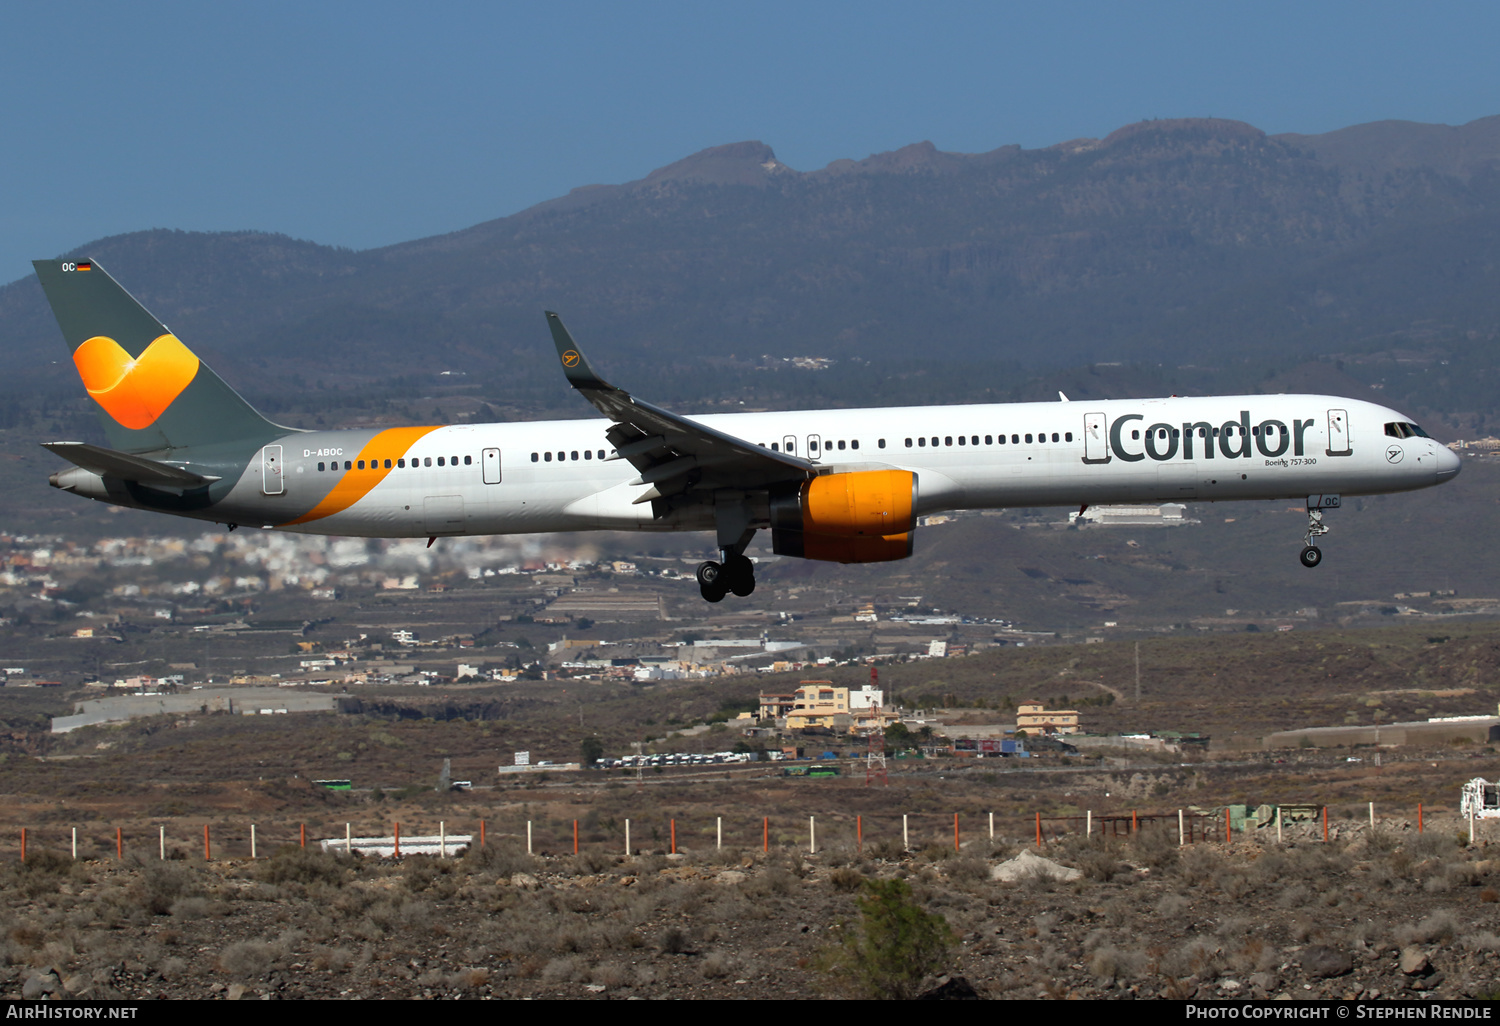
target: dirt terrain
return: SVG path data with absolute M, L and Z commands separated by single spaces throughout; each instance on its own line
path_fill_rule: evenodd
M 1464 997 L 1500 993 L 1500 832 L 1483 823 L 1474 847 L 1453 811 L 1457 782 L 1494 763 L 1492 751 L 1388 753 L 1387 765 L 1276 762 L 1053 769 L 1012 774 L 949 766 L 895 771 L 887 788 L 846 777 L 831 781 L 761 778 L 553 784 L 471 795 L 347 796 L 317 806 L 293 784 L 263 798 L 259 860 L 250 861 L 243 815 L 155 817 L 168 836 L 168 859 L 158 860 L 157 829 L 132 819 L 121 861 L 105 814 L 86 822 L 80 861 L 69 857 L 68 815 L 32 828 L 25 865 L 9 843 L 0 867 L 0 994 L 94 997 L 648 997 L 828 997 L 868 991 L 836 969 L 839 942 L 860 924 L 867 879 L 907 880 L 916 907 L 946 920 L 953 944 L 915 987 L 961 976 L 980 997 Z M 1279 845 L 1273 828 L 1179 848 L 1173 808 L 1278 792 L 1270 801 L 1330 797 L 1330 841 L 1323 842 L 1321 823 L 1287 829 Z M 343 858 L 297 847 L 300 814 L 310 820 L 309 839 L 380 829 L 470 831 L 487 815 L 486 847 L 457 857 Z M 1031 871 L 1012 883 L 991 879 L 995 866 L 1035 845 L 1033 808 L 1046 810 L 1042 855 L 1081 874 L 1066 882 Z M 1081 822 L 1061 818 L 1079 807 L 1123 813 L 1122 835 L 1083 837 Z M 212 822 L 214 859 L 202 860 L 202 822 Z M 818 852 L 809 852 L 807 815 L 818 815 Z M 910 851 L 901 850 L 901 810 L 910 810 Z M 1426 796 L 1421 833 L 1407 796 Z M 1365 801 L 1377 795 L 1378 829 L 1369 831 Z M 1130 837 L 1127 815 L 1137 804 L 1143 829 Z M 632 819 L 632 856 L 623 855 L 624 819 Z M 525 854 L 525 822 L 532 822 L 536 857 Z M 985 808 L 1001 810 L 992 842 Z M 963 828 L 956 852 L 951 824 L 957 810 Z M 582 854 L 571 854 L 574 819 Z

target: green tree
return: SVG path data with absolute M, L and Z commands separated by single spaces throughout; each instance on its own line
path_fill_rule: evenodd
M 925 976 L 935 974 L 945 966 L 955 938 L 943 916 L 925 911 L 914 899 L 909 884 L 902 879 L 864 881 L 862 895 L 855 900 L 861 916 L 858 923 L 846 926 L 840 943 L 822 952 L 821 967 L 832 977 L 835 989 L 851 991 L 864 998 L 912 999 Z
M 604 747 L 602 741 L 597 737 L 591 736 L 584 739 L 581 744 L 581 752 L 584 768 L 589 768 L 604 756 Z

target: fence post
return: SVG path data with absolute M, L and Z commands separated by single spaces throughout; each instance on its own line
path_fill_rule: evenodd
M 630 851 L 631 847 L 630 840 L 630 820 L 627 818 L 624 823 L 625 831 L 625 856 L 630 858 Z
M 532 821 L 528 820 L 527 823 L 527 853 L 529 856 L 533 854 L 533 844 Z
M 959 822 L 959 813 L 954 813 L 954 837 L 955 853 L 959 853 L 960 847 Z
M 346 855 L 352 855 L 352 825 L 346 820 Z
M 306 848 L 306 832 L 305 823 L 299 823 L 299 847 Z
M 480 829 L 480 849 L 484 851 L 485 845 L 485 822 L 482 818 L 479 823 Z
M 815 816 L 809 816 L 810 842 L 810 854 L 816 854 Z
M 1179 808 L 1179 847 L 1185 846 L 1185 834 L 1184 811 Z
M 1375 818 L 1374 805 L 1373 801 L 1369 801 L 1369 824 L 1371 832 L 1373 833 L 1375 826 Z
M 862 816 L 858 814 L 856 818 L 857 836 L 857 851 L 862 853 L 862 848 L 863 844 L 862 839 Z
M 1225 845 L 1232 844 L 1232 826 L 1231 811 L 1226 805 L 1225 812 Z
M 159 825 L 159 861 L 165 861 L 165 831 L 164 824 Z
M 716 850 L 722 850 L 722 816 L 716 817 Z
M 209 824 L 204 824 L 204 855 L 205 861 L 211 861 L 211 856 L 210 843 Z
M 1282 819 L 1280 806 L 1277 806 L 1276 813 L 1277 842 L 1280 846 L 1283 842 Z
M 1092 831 L 1092 810 L 1086 810 L 1086 839 L 1091 839 Z
M 1042 844 L 1042 833 L 1040 812 L 1038 810 L 1035 815 L 1035 842 L 1037 847 L 1040 848 Z
M 72 856 L 75 861 L 77 858 L 77 829 L 75 826 L 72 830 Z
M 910 851 L 908 824 L 908 815 L 904 813 L 902 818 L 903 830 L 903 851 Z
M 769 842 L 768 817 L 763 817 L 763 853 L 768 853 L 769 847 Z
M 252 860 L 257 859 L 257 846 L 256 825 L 252 823 L 250 829 L 251 853 Z
M 1132 820 L 1131 833 L 1132 835 L 1138 831 L 1138 821 L 1137 810 L 1132 809 Z
M 1423 831 L 1423 810 L 1422 803 L 1418 802 L 1417 808 L 1418 830 L 1420 835 Z
M 1326 805 L 1322 808 L 1323 830 L 1323 839 L 1324 843 L 1328 843 L 1328 836 L 1329 832 L 1328 823 L 1328 810 Z
M 670 851 L 672 854 L 676 854 L 676 837 L 675 818 L 670 819 Z
M 123 860 L 123 849 L 122 828 L 117 826 L 117 860 Z
M 994 813 L 991 811 L 988 816 L 988 826 L 989 840 L 993 843 L 994 837 Z

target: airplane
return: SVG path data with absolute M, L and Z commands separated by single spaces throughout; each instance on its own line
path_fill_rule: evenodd
M 52 486 L 114 505 L 239 526 L 328 535 L 426 538 L 593 530 L 714 532 L 720 557 L 697 566 L 699 592 L 709 603 L 754 592 L 754 563 L 744 554 L 759 530 L 769 530 L 774 554 L 845 563 L 894 561 L 910 556 L 920 516 L 961 509 L 1108 504 L 1266 499 L 1304 499 L 1308 518 L 1300 559 L 1307 568 L 1320 565 L 1324 510 L 1340 507 L 1342 496 L 1399 492 L 1435 486 L 1459 474 L 1461 459 L 1398 411 L 1360 400 L 1318 395 L 1249 395 L 1058 402 L 745 413 L 683 417 L 637 398 L 600 378 L 554 311 L 544 314 L 566 380 L 607 419 L 311 431 L 278 426 L 261 416 L 93 260 L 46 260 L 33 263 L 85 387 L 98 406 L 108 447 L 67 440 L 42 444 L 73 466 L 49 476 Z

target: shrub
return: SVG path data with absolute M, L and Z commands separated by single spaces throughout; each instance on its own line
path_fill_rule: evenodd
M 924 910 L 914 901 L 910 887 L 904 880 L 869 880 L 863 884 L 864 893 L 856 901 L 861 920 L 845 929 L 840 943 L 823 953 L 822 967 L 834 977 L 835 987 L 854 991 L 863 997 L 905 999 L 912 998 L 924 977 L 939 970 L 947 960 L 955 938 L 944 917 Z

